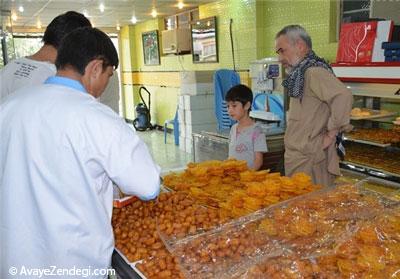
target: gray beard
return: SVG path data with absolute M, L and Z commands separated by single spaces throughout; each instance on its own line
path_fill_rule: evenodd
M 289 68 L 285 68 L 285 72 L 286 74 L 290 74 L 292 72 L 293 68 L 294 67 L 287 67 Z

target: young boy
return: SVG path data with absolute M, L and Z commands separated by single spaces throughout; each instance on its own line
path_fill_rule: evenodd
M 259 170 L 263 163 L 263 153 L 267 152 L 267 148 L 265 135 L 262 131 L 250 117 L 249 113 L 253 99 L 253 95 L 251 89 L 244 85 L 239 84 L 231 88 L 227 93 L 225 99 L 230 117 L 239 122 L 233 125 L 230 131 L 229 156 L 241 160 L 247 161 L 248 167 L 255 170 Z

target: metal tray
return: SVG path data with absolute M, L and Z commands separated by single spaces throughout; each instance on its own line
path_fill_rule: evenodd
M 400 190 L 400 183 L 393 182 L 386 180 L 374 177 L 367 177 L 359 182 L 358 184 L 364 188 L 370 191 L 377 192 L 377 193 L 386 195 L 387 194 L 393 193 Z
M 356 139 L 352 138 L 348 136 L 346 136 L 345 135 L 344 140 L 353 142 L 365 144 L 372 145 L 380 147 L 387 147 L 392 145 L 389 143 L 382 143 L 371 141 Z
M 146 279 L 146 277 L 134 266 L 138 263 L 130 263 L 126 257 L 117 249 L 115 247 L 112 257 L 112 266 L 115 270 L 118 276 L 118 278 L 123 278 L 142 279 Z
M 135 278 L 139 278 L 146 279 L 145 275 L 143 275 L 139 269 L 135 266 L 139 263 L 142 263 L 142 260 L 141 260 L 134 262 L 129 262 L 129 261 L 122 252 L 115 248 L 115 250 L 119 255 L 132 269 L 136 274 L 138 277 Z
M 360 164 L 347 161 L 343 161 L 339 163 L 342 168 L 343 168 L 373 176 L 396 182 L 400 182 L 400 174 L 397 174 L 374 168 L 369 166 L 363 165 Z
M 362 110 L 371 112 L 371 115 L 365 116 L 351 116 L 351 119 L 354 120 L 365 120 L 378 118 L 382 118 L 396 115 L 398 113 L 396 112 L 385 111 L 368 109 L 363 108 Z
M 344 184 L 352 184 L 357 183 L 367 178 L 369 176 L 366 174 L 355 171 L 353 171 L 346 169 L 340 169 L 341 175 L 342 176 L 338 176 L 335 180 L 335 184 L 337 185 Z

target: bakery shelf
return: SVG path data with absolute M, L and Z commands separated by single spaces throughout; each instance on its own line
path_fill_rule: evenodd
M 397 115 L 397 112 L 393 112 L 381 110 L 377 110 L 367 109 L 364 108 L 361 110 L 366 111 L 367 111 L 371 113 L 371 115 L 359 116 L 351 116 L 351 120 L 366 120 L 375 119 L 386 118 L 391 117 Z
M 342 168 L 347 169 L 358 172 L 373 176 L 396 182 L 400 182 L 400 174 L 393 173 L 389 172 L 379 169 L 353 162 L 349 161 L 343 161 L 339 164 Z
M 117 249 L 115 249 L 112 256 L 112 262 L 111 264 L 118 276 L 118 278 L 125 278 L 140 279 L 145 278 L 141 273 L 137 273 L 136 269 L 133 264 L 129 262 L 125 256 Z
M 400 183 L 389 181 L 380 178 L 372 177 L 368 177 L 364 179 L 355 184 L 370 191 L 376 192 L 380 194 L 389 195 L 400 190 Z
M 351 137 L 345 135 L 344 140 L 353 142 L 365 144 L 372 145 L 379 147 L 388 147 L 392 145 L 389 143 L 382 143 L 371 141 L 363 140 L 359 139 L 355 139 Z

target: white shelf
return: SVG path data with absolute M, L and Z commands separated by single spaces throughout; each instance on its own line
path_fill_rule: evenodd
M 349 82 L 345 82 L 346 87 L 351 91 L 353 95 L 357 96 L 376 97 L 380 98 L 399 99 L 400 101 L 400 93 L 396 93 L 400 91 L 400 84 L 393 84 L 371 83 L 363 83 Z

